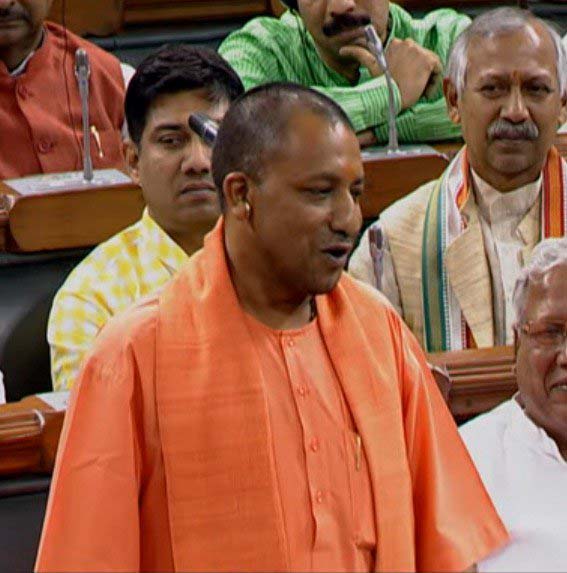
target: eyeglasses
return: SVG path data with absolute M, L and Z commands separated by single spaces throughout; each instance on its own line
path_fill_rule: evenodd
M 553 348 L 564 346 L 567 340 L 567 324 L 563 323 L 528 321 L 520 326 L 520 331 L 528 336 L 537 344 L 542 347 Z

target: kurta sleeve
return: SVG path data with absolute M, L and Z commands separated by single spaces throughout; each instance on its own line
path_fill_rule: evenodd
M 97 350 L 87 361 L 72 395 L 71 404 L 66 417 L 57 458 L 36 566 L 38 571 L 135 571 L 140 569 L 140 541 L 138 500 L 140 493 L 140 427 L 138 405 L 140 399 L 136 396 L 137 376 L 135 361 L 129 345 L 115 336 L 108 336 L 98 345 Z
M 417 571 L 463 571 L 505 544 L 508 540 L 508 535 L 458 434 L 455 423 L 439 392 L 426 364 L 425 357 L 416 340 L 405 326 L 401 324 L 402 372 L 404 420 L 408 456 L 413 485 Z

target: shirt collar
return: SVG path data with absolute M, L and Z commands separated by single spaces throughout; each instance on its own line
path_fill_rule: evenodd
M 43 45 L 45 37 L 45 28 L 42 33 L 42 37 L 40 42 L 36 49 L 32 50 L 16 68 L 8 73 L 10 77 L 15 78 L 21 75 L 26 71 L 28 64 L 37 51 Z
M 544 429 L 536 425 L 527 415 L 517 400 L 517 394 L 511 400 L 513 407 L 511 417 L 510 432 L 508 439 L 520 443 L 524 446 L 538 453 L 555 459 L 562 464 L 567 464 L 562 456 L 556 443 L 547 433 Z
M 140 221 L 145 241 L 145 246 L 146 252 L 154 254 L 169 271 L 173 274 L 178 271 L 183 264 L 188 260 L 189 256 L 183 250 L 152 218 L 146 206 Z
M 542 175 L 535 181 L 511 191 L 503 193 L 497 190 L 485 181 L 471 168 L 472 179 L 473 181 L 477 204 L 484 218 L 491 224 L 499 222 L 504 219 L 515 218 L 521 220 L 529 211 L 533 206 L 539 196 L 542 182 Z

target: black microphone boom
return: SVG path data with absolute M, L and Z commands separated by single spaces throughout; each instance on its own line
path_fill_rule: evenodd
M 189 126 L 208 146 L 212 147 L 217 136 L 218 130 L 218 124 L 204 113 L 197 112 L 190 115 L 188 121 Z

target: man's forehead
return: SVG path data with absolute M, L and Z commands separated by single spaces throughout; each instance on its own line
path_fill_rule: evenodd
M 148 127 L 155 129 L 165 122 L 170 124 L 173 119 L 179 121 L 185 124 L 187 119 L 191 113 L 200 112 L 205 113 L 214 120 L 218 122 L 221 120 L 229 106 L 229 102 L 223 99 L 219 101 L 211 101 L 208 92 L 203 89 L 182 91 L 169 94 L 161 94 L 154 100 L 148 112 L 147 123 Z
M 544 317 L 549 315 L 559 318 L 567 317 L 567 290 L 564 285 L 567 285 L 567 262 L 560 262 L 541 273 L 537 274 L 530 280 L 526 305 L 526 314 L 532 318 L 539 316 Z
M 472 38 L 468 48 L 467 57 L 467 74 L 476 76 L 490 74 L 509 73 L 514 70 L 520 72 L 532 73 L 538 70 L 548 71 L 556 75 L 556 55 L 555 46 L 548 30 L 538 22 L 534 21 L 520 29 L 484 37 L 477 36 Z

